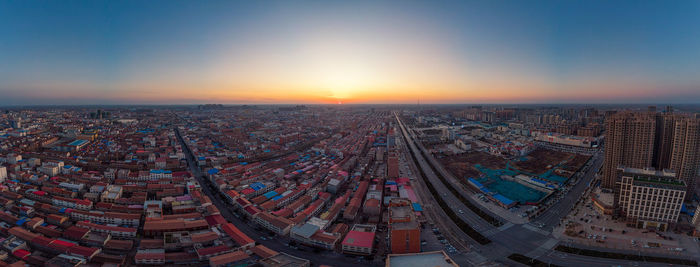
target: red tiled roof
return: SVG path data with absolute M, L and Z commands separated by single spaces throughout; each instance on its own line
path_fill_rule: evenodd
M 209 225 L 210 226 L 220 225 L 226 223 L 227 221 L 224 217 L 218 214 L 216 215 L 212 215 L 204 217 Z
M 138 253 L 135 255 L 135 259 L 137 260 L 152 259 L 165 260 L 165 253 L 160 253 L 148 252 L 146 253 Z
M 89 258 L 96 254 L 100 249 L 99 248 L 91 247 L 77 246 L 75 246 L 68 249 L 68 253 L 81 256 L 85 258 Z
M 222 230 L 228 234 L 239 246 L 244 246 L 255 242 L 254 240 L 242 232 L 236 227 L 231 223 L 228 223 L 221 226 Z
M 375 233 L 370 232 L 349 231 L 342 243 L 344 245 L 358 247 L 364 247 L 371 248 L 374 241 Z
M 218 233 L 213 232 L 209 231 L 211 232 L 198 233 L 191 236 L 192 242 L 197 243 L 201 243 L 213 241 L 218 239 L 219 237 Z
M 220 266 L 228 264 L 237 262 L 243 260 L 248 259 L 250 256 L 245 253 L 246 252 L 240 251 L 234 251 L 236 252 L 232 252 L 220 255 L 210 258 L 209 263 L 212 266 Z
M 110 240 L 106 242 L 104 247 L 105 249 L 126 250 L 130 250 L 133 246 L 133 241 L 131 240 L 122 240 L 110 239 Z
M 225 245 L 220 245 L 218 246 L 208 247 L 199 249 L 197 250 L 197 254 L 199 254 L 201 256 L 211 255 L 220 253 L 226 251 L 231 250 L 231 248 Z
M 16 236 L 26 241 L 32 241 L 35 239 L 39 237 L 43 237 L 43 236 L 28 231 L 22 228 L 18 227 L 13 227 L 8 230 L 8 233 Z
M 16 257 L 20 259 L 23 259 L 32 254 L 28 251 L 23 249 L 19 249 L 15 251 L 12 254 Z
M 276 251 L 272 250 L 268 248 L 263 245 L 258 245 L 252 248 L 251 247 L 251 251 L 262 258 L 266 258 L 280 254 Z
M 32 245 L 36 245 L 46 247 L 50 246 L 49 245 L 52 241 L 53 240 L 42 236 L 38 236 L 30 241 Z
M 80 239 L 86 234 L 90 231 L 88 228 L 73 226 L 71 226 L 63 231 L 63 236 L 65 237 L 76 241 Z
M 50 248 L 54 249 L 58 251 L 65 252 L 70 248 L 76 246 L 77 246 L 77 244 L 60 240 L 54 240 L 47 246 Z

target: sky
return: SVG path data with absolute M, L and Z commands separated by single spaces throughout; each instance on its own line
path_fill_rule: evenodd
M 312 104 L 383 103 L 700 103 L 700 1 L 493 1 L 158 1 L 0 1 L 0 105 L 95 104 L 193 104 L 208 103 L 243 104 L 307 103 Z

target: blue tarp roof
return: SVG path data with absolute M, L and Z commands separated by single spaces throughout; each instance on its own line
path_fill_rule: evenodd
M 278 195 L 274 197 L 273 196 L 272 200 L 277 200 L 283 197 L 283 195 Z
M 68 145 L 71 146 L 77 146 L 82 145 L 88 142 L 87 140 L 82 140 L 78 139 L 80 140 L 75 140 L 69 143 Z
M 418 203 L 412 203 L 413 209 L 414 211 L 419 212 L 423 211 L 423 210 L 420 204 Z
M 500 202 L 507 206 L 512 204 L 515 201 L 508 199 L 508 198 L 504 196 L 499 194 L 496 194 L 492 196 Z
M 274 191 L 269 191 L 271 192 L 268 192 L 262 195 L 269 199 L 277 195 L 278 193 Z
M 480 189 L 484 187 L 484 186 L 475 179 L 473 178 L 472 178 L 467 179 L 471 182 L 479 188 L 480 188 Z
M 259 182 L 255 182 L 255 183 L 250 184 L 250 188 L 254 189 L 256 191 L 266 187 L 265 185 Z
M 215 168 L 211 169 L 207 171 L 209 175 L 219 173 L 219 170 Z
M 548 183 L 547 182 L 536 178 L 531 178 L 531 180 L 532 180 L 539 183 L 544 184 Z

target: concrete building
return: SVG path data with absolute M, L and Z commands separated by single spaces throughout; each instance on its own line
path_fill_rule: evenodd
M 676 172 L 676 178 L 684 181 L 687 185 L 686 198 L 690 200 L 695 192 L 698 176 L 698 169 L 700 166 L 700 119 L 686 117 L 675 120 L 674 125 L 673 139 L 671 145 L 670 168 Z
M 416 253 L 420 252 L 420 225 L 416 219 L 410 200 L 402 198 L 395 198 L 390 201 L 389 212 L 389 218 L 388 227 L 390 242 L 390 247 L 391 253 Z
M 106 189 L 101 194 L 100 200 L 103 202 L 110 203 L 115 203 L 117 199 L 121 198 L 123 191 L 122 186 L 118 185 L 108 185 Z
M 656 124 L 656 119 L 653 113 L 644 113 L 623 112 L 614 114 L 606 118 L 605 157 L 603 168 L 602 188 L 614 189 L 616 184 L 617 174 L 617 169 L 620 165 L 632 168 L 644 168 L 652 166 L 652 162 L 654 147 Z
M 444 251 L 433 251 L 431 252 L 414 253 L 404 254 L 391 254 L 387 256 L 385 267 L 420 267 L 424 266 L 439 267 L 458 267 L 459 265 L 454 262 Z
M 698 205 L 695 212 L 691 222 L 695 227 L 694 232 L 694 236 L 698 237 L 699 235 L 700 237 L 700 205 Z
M 666 169 L 670 168 L 670 160 L 672 148 L 672 144 L 674 136 L 675 122 L 679 117 L 679 115 L 671 114 L 663 114 L 659 113 L 656 117 L 656 127 L 655 148 L 655 152 L 653 160 L 653 166 L 658 169 Z
M 4 182 L 7 177 L 7 171 L 6 167 L 2 166 L 0 166 L 0 183 Z
M 619 206 L 623 215 L 627 218 L 628 224 L 632 224 L 639 228 L 651 228 L 663 231 L 667 230 L 670 224 L 677 223 L 686 190 L 686 184 L 681 180 L 676 179 L 676 174 L 670 171 L 657 171 L 652 169 L 618 168 L 619 178 Z
M 352 229 L 345 237 L 342 243 L 342 247 L 343 253 L 350 254 L 367 255 L 371 255 L 373 252 L 373 246 L 376 233 L 376 225 L 355 224 Z

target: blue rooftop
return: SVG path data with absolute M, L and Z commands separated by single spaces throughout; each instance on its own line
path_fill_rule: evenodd
M 511 200 L 504 196 L 499 194 L 497 194 L 493 195 L 494 198 L 505 205 L 508 206 L 514 203 L 515 202 Z
M 420 204 L 418 203 L 412 203 L 413 209 L 414 211 L 419 212 L 423 211 L 423 210 Z
M 271 192 L 268 192 L 262 195 L 269 199 L 276 196 L 278 193 L 274 191 L 269 191 Z
M 250 188 L 254 189 L 256 191 L 266 187 L 265 185 L 259 182 L 255 182 L 255 183 L 250 184 Z
M 87 140 L 83 140 L 79 139 L 80 140 L 75 140 L 69 143 L 68 145 L 71 146 L 78 146 L 86 144 L 88 142 Z
M 478 188 L 482 189 L 484 186 L 476 180 L 473 178 L 468 178 L 468 180 L 474 184 Z

